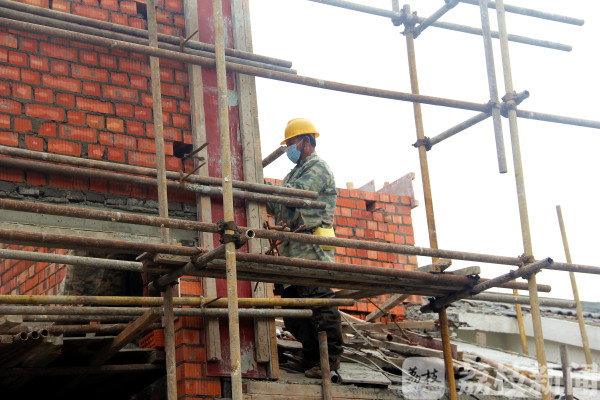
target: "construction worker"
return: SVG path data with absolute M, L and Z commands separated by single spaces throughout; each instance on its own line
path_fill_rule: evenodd
M 284 179 L 281 186 L 318 192 L 318 201 L 325 202 L 327 207 L 323 210 L 291 207 L 272 203 L 267 204 L 268 213 L 274 217 L 277 224 L 285 224 L 292 231 L 316 235 L 333 236 L 333 226 L 337 195 L 334 177 L 328 165 L 315 153 L 316 139 L 319 135 L 315 127 L 308 119 L 297 118 L 288 122 L 285 132 L 285 139 L 280 143 L 287 146 L 287 156 L 296 165 Z M 303 344 L 303 356 L 302 365 L 307 377 L 320 378 L 318 331 L 327 331 L 328 349 L 331 371 L 338 369 L 343 348 L 340 314 L 336 306 L 314 308 L 312 318 L 284 318 L 285 327 Z M 307 260 L 334 261 L 334 248 L 304 243 L 285 241 L 278 246 L 280 256 L 301 258 Z M 330 288 L 314 286 L 284 285 L 282 298 L 333 298 L 333 292 Z

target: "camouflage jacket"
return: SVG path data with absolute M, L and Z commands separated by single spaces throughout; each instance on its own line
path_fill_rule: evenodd
M 328 228 L 333 226 L 337 195 L 334 177 L 330 167 L 314 152 L 291 170 L 283 180 L 282 186 L 287 187 L 313 191 L 318 193 L 317 200 L 327 203 L 324 210 L 304 208 L 298 208 L 272 203 L 267 204 L 268 213 L 273 215 L 277 224 L 284 222 L 292 231 L 303 225 L 307 226 L 299 233 L 312 233 L 313 229 L 319 227 Z M 326 261 L 334 261 L 333 250 L 325 251 L 317 245 L 293 242 L 284 242 L 279 247 L 279 252 L 283 256 Z

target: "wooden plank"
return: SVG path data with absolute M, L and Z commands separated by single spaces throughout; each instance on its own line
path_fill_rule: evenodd
M 255 142 L 258 133 L 254 128 L 254 112 L 252 98 L 256 94 L 252 92 L 251 80 L 255 79 L 248 75 L 236 74 L 235 76 L 237 83 L 240 128 L 243 156 L 243 164 L 244 180 L 248 182 L 259 182 L 259 175 L 258 170 L 262 168 L 262 158 Z M 250 40 L 249 21 L 249 15 L 243 0 L 232 0 L 232 14 L 234 47 L 239 50 L 252 51 Z M 268 363 L 271 359 L 271 354 L 269 332 L 269 320 L 264 318 L 254 318 L 255 350 L 256 360 L 260 363 Z M 254 228 L 261 228 L 261 207 L 259 203 L 246 201 L 246 210 L 247 226 Z M 267 284 L 259 282 L 251 282 L 253 291 L 251 296 L 261 298 L 267 297 Z M 261 240 L 253 240 L 248 243 L 250 253 L 260 254 L 262 251 Z
M 352 324 L 352 328 L 359 330 L 374 330 L 415 329 L 434 329 L 435 325 L 434 321 L 401 321 L 403 322 L 389 323 L 372 323 Z M 346 323 L 342 323 L 343 327 L 349 325 Z
M 322 387 L 319 380 L 315 380 L 315 384 L 295 383 L 287 383 L 260 381 L 244 381 L 247 390 L 243 397 L 248 398 L 264 400 L 269 399 L 299 399 L 322 400 Z M 333 399 L 342 400 L 370 400 L 374 399 L 383 400 L 398 400 L 398 394 L 386 389 L 361 387 L 341 385 L 332 385 L 332 391 Z
M 452 275 L 467 276 L 476 275 L 480 275 L 481 271 L 481 267 L 477 266 L 470 266 L 472 267 L 467 267 L 456 270 L 450 271 L 446 271 L 445 274 Z
M 207 142 L 206 124 L 204 100 L 204 89 L 202 73 L 202 67 L 188 63 L 188 68 L 192 130 L 192 140 L 194 149 L 198 149 Z M 221 348 L 218 318 L 205 318 L 204 327 L 207 357 L 207 361 L 219 361 L 221 357 Z M 185 18 L 185 32 L 193 33 L 199 30 L 197 8 L 198 4 L 196 0 L 185 0 L 184 12 Z M 196 194 L 197 219 L 201 222 L 212 222 L 212 207 L 210 197 Z M 203 295 L 207 297 L 217 297 L 215 278 L 203 278 L 202 283 Z M 207 232 L 198 232 L 199 243 L 201 247 L 210 250 L 214 248 L 213 235 Z M 201 176 L 209 176 L 208 162 L 195 173 Z M 208 160 L 208 148 L 205 147 L 196 155 Z M 198 159 L 194 158 L 194 166 L 198 167 L 199 163 Z
M 142 333 L 162 315 L 160 308 L 151 308 L 132 323 L 118 335 L 106 346 L 93 357 L 90 361 L 90 365 L 97 366 L 102 364 L 107 361 L 126 345 L 136 338 Z
M 374 345 L 378 347 L 383 348 L 397 352 L 401 354 L 413 356 L 421 356 L 430 357 L 443 358 L 443 351 L 437 350 L 421 347 L 394 342 L 385 341 L 381 341 L 376 339 L 370 339 L 370 342 Z
M 452 260 L 448 259 L 439 259 L 439 260 L 432 264 L 417 268 L 417 271 L 424 272 L 437 273 L 441 273 L 443 272 L 452 265 Z
M 353 383 L 358 384 L 372 384 L 385 386 L 389 386 L 392 382 L 385 375 L 378 371 L 368 368 L 356 363 L 352 363 L 342 362 L 337 372 L 342 383 L 347 384 Z
M 433 349 L 442 351 L 443 347 L 441 339 L 437 339 L 429 336 L 425 336 L 414 332 L 409 331 L 405 331 L 404 334 L 412 341 L 422 346 Z M 462 357 L 459 357 L 456 344 L 451 344 L 452 357 L 457 360 L 462 360 Z
M 337 298 L 345 298 L 358 299 L 374 297 L 386 293 L 385 291 L 375 290 L 358 290 L 342 289 L 344 290 L 339 290 L 335 292 L 334 297 Z
M 190 257 L 178 255 L 166 254 L 159 253 L 154 255 L 152 259 L 155 264 L 160 265 L 178 265 L 176 266 L 184 265 L 190 262 Z
M 0 331 L 7 331 L 16 326 L 20 325 L 23 321 L 23 316 L 19 315 L 2 315 L 4 316 L 0 316 Z

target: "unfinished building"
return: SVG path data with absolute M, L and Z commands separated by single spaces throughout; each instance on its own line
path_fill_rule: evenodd
M 287 398 L 420 398 L 401 390 L 404 360 L 426 356 L 439 359 L 439 369 L 447 372 L 435 390 L 456 399 L 456 377 L 467 370 L 482 388 L 497 382 L 489 368 L 502 369 L 490 359 L 484 373 L 474 367 L 483 357 L 463 354 L 450 340 L 446 305 L 464 298 L 486 300 L 484 290 L 499 287 L 529 291 L 530 297 L 500 296 L 491 300 L 530 304 L 539 373 L 504 369 L 502 377 L 524 397 L 551 397 L 537 293 L 551 290 L 534 277 L 540 269 L 599 274 L 600 268 L 533 257 L 524 192 L 519 192 L 524 250 L 521 258 L 438 249 L 426 151 L 443 140 L 490 117 L 494 120 L 499 171 L 507 172 L 501 117 L 509 118 L 518 191 L 523 190 L 516 117 L 600 128 L 598 122 L 520 110 L 518 106 L 528 95 L 512 89 L 509 63 L 505 63 L 505 95 L 501 102 L 493 65 L 488 7 L 497 9 L 503 60 L 509 60 L 504 15 L 505 10 L 577 25 L 578 20 L 481 0 L 448 1 L 430 18 L 420 18 L 394 0 L 390 11 L 338 0 L 312 0 L 391 19 L 392 24 L 405 26 L 412 94 L 371 88 L 298 75 L 289 61 L 253 53 L 248 0 L 181 1 L 65 0 L 0 0 L 0 244 L 0 385 L 7 398 L 43 396 L 51 398 L 203 398 L 264 399 Z M 256 76 L 308 86 L 413 103 L 430 242 L 429 247 L 416 247 L 410 211 L 416 204 L 409 189 L 411 176 L 377 191 L 338 189 L 335 239 L 287 231 L 268 219 L 264 206 L 267 201 L 293 207 L 324 208 L 314 192 L 264 184 L 263 167 L 283 153 L 281 149 L 262 159 L 255 82 Z M 419 95 L 413 39 L 431 25 L 462 31 L 467 28 L 436 21 L 460 2 L 479 5 L 488 67 L 490 101 L 484 104 Z M 374 368 L 378 378 L 354 373 L 350 362 L 334 378 L 344 383 L 373 384 L 370 388 L 303 382 L 293 374 L 280 379 L 280 356 L 298 349 L 278 338 L 277 317 L 308 318 L 312 308 L 328 305 L 342 307 L 349 347 L 362 344 L 383 354 Z M 58 296 L 66 265 L 141 276 L 139 291 L 116 296 Z M 420 103 L 475 111 L 478 115 L 432 139 L 424 137 Z M 272 256 L 278 242 L 288 240 L 336 247 L 336 262 L 319 262 Z M 330 286 L 339 290 L 334 299 L 282 299 L 273 297 L 272 283 Z M 451 273 L 444 272 L 453 259 L 519 267 L 492 279 L 481 279 L 477 267 Z M 406 321 L 402 303 L 421 303 L 422 295 L 430 298 L 420 311 L 437 313 L 440 321 Z M 432 264 L 418 267 L 417 256 L 432 257 Z M 421 334 L 440 330 L 440 340 Z M 587 341 L 584 323 L 580 328 L 584 349 Z M 583 321 L 577 293 L 574 305 Z M 347 356 L 359 366 L 362 357 Z M 569 376 L 560 381 L 569 391 Z

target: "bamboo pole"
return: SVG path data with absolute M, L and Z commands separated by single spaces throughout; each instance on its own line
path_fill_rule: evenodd
M 593 362 L 590 349 L 586 326 L 584 321 L 582 308 L 581 304 L 575 275 L 573 272 L 569 272 L 570 281 L 572 287 L 573 295 L 576 306 L 577 317 L 586 361 L 588 368 L 591 368 Z M 556 208 L 562 239 L 566 259 L 568 263 L 572 262 L 565 225 L 564 222 L 561 208 L 558 204 Z
M 235 224 L 232 188 L 232 177 L 229 115 L 227 88 L 226 64 L 224 51 L 225 43 L 222 10 L 222 0 L 213 0 L 213 17 L 215 40 L 216 69 L 217 73 L 219 118 L 222 174 L 224 219 L 226 223 Z M 238 307 L 236 262 L 235 243 L 229 242 L 226 247 L 227 290 L 229 314 L 230 358 L 231 367 L 232 396 L 233 400 L 243 400 L 242 381 L 240 337 Z M 224 234 L 233 234 L 233 230 L 227 229 Z
M 45 152 L 0 145 L 0 154 L 19 157 L 89 168 L 106 170 L 138 175 L 153 176 L 157 175 L 156 169 L 147 167 L 123 164 L 99 160 L 89 159 Z M 231 185 L 235 188 L 238 188 L 258 193 L 282 195 L 315 199 L 319 196 L 317 192 L 257 183 L 233 180 Z M 196 175 L 191 175 L 185 179 L 188 182 L 206 185 L 221 186 L 221 179 L 215 177 Z M 166 172 L 168 178 L 174 180 L 178 180 L 182 177 L 179 172 L 171 171 Z M 195 149 L 199 147 L 205 142 L 205 134 L 203 140 L 198 139 L 194 144 Z M 197 123 L 204 125 L 204 120 Z
M 426 146 L 419 146 L 418 148 L 424 194 L 429 238 L 431 248 L 437 248 L 438 246 L 430 180 Z M 449 335 L 449 330 L 445 307 L 439 311 L 440 329 L 443 341 L 443 347 L 444 363 L 446 370 L 446 376 L 449 386 L 449 394 L 450 400 L 456 400 L 457 397 Z M 413 94 L 419 94 L 419 89 L 413 29 L 415 25 L 405 22 L 405 33 L 408 57 L 411 86 L 411 90 Z M 425 139 L 421 106 L 419 103 L 413 103 L 413 107 L 417 137 L 418 142 Z M 410 16 L 410 6 L 405 5 L 402 12 Z M 393 8 L 399 7 L 397 2 L 393 2 Z M 432 258 L 435 264 L 436 258 Z
M 159 217 L 168 218 L 168 208 L 167 185 L 163 119 L 159 58 L 150 56 L 150 62 L 153 108 L 153 116 L 155 136 L 155 143 L 158 199 L 159 203 Z M 177 400 L 177 385 L 175 345 L 173 303 L 173 287 L 167 286 L 163 294 L 164 300 L 163 310 L 164 314 L 163 322 L 165 326 L 166 377 L 167 385 L 167 400 Z M 149 47 L 158 48 L 156 9 L 154 0 L 146 0 L 147 8 L 148 31 Z M 164 226 L 160 228 L 162 242 L 167 245 L 170 241 L 170 229 Z
M 527 355 L 529 354 L 528 349 L 527 340 L 524 327 L 523 316 L 521 308 L 521 304 L 515 304 L 515 309 L 517 317 L 517 320 L 520 338 L 521 341 L 523 354 Z M 513 288 L 513 295 L 518 298 L 518 290 Z
M 514 108 L 514 99 L 507 102 L 509 107 L 508 114 L 516 182 L 524 252 L 524 257 L 533 257 L 533 253 L 528 214 L 520 147 L 516 112 Z M 534 273 L 528 280 L 531 305 L 531 311 L 539 370 L 540 382 L 543 388 L 542 395 L 543 400 L 550 400 L 550 392 L 541 318 L 539 307 L 538 293 L 536 285 L 536 277 Z M 503 70 L 506 93 L 514 93 L 508 45 L 505 13 L 503 0 L 498 0 L 496 4 L 498 23 L 499 28 Z
M 501 114 L 494 61 L 490 24 L 488 9 L 488 0 L 479 0 L 482 29 L 483 33 L 484 51 L 486 63 L 486 69 L 490 96 L 490 100 L 497 153 L 498 165 L 500 173 L 507 173 L 507 167 L 501 118 Z

